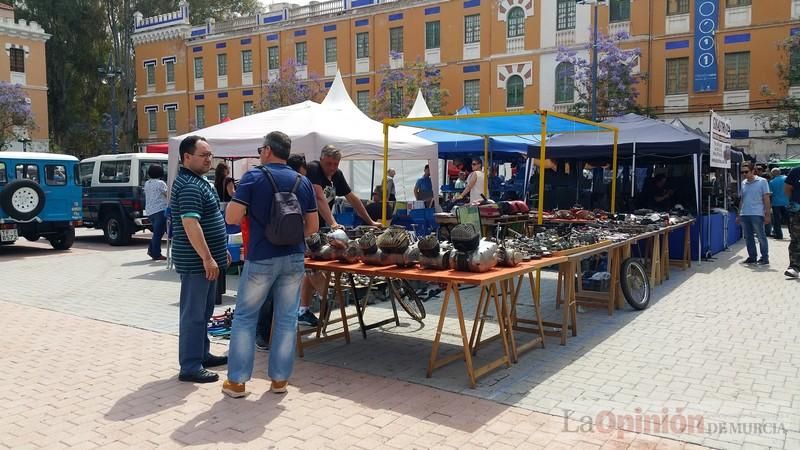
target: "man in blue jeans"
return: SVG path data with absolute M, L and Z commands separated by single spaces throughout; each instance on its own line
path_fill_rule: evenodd
M 203 137 L 189 136 L 181 142 L 179 149 L 182 166 L 172 186 L 170 203 L 174 229 L 172 248 L 173 262 L 181 280 L 179 334 L 179 345 L 180 381 L 204 383 L 215 382 L 220 377 L 206 368 L 227 364 L 227 357 L 210 355 L 210 344 L 207 332 L 207 324 L 213 313 L 217 290 L 217 279 L 224 275 L 225 269 L 230 262 L 230 256 L 227 252 L 227 238 L 224 220 L 219 209 L 219 200 L 215 190 L 202 176 L 210 169 L 213 156 L 209 145 Z
M 757 176 L 751 165 L 745 164 L 741 166 L 741 175 L 745 178 L 742 182 L 742 196 L 740 204 L 740 213 L 736 223 L 741 223 L 749 257 L 742 263 L 746 264 L 769 265 L 769 257 L 767 240 L 764 225 L 770 223 L 771 216 L 770 195 L 769 185 L 765 179 Z M 755 240 L 757 236 L 762 258 L 758 259 Z
M 227 223 L 238 224 L 247 213 L 250 236 L 244 268 L 241 275 L 231 335 L 228 378 L 223 385 L 222 392 L 237 399 L 246 395 L 245 383 L 251 379 L 254 362 L 256 328 L 261 307 L 269 296 L 273 302 L 273 323 L 268 370 L 272 393 L 286 392 L 294 361 L 300 288 L 304 273 L 304 260 L 305 244 L 302 240 L 294 245 L 274 245 L 265 235 L 265 228 L 269 223 L 274 191 L 272 184 L 265 172 L 269 171 L 280 192 L 290 192 L 300 176 L 300 183 L 295 191 L 304 219 L 304 235 L 308 236 L 319 230 L 319 223 L 314 190 L 309 180 L 296 172 L 286 164 L 291 148 L 291 140 L 282 132 L 271 132 L 266 136 L 262 147 L 258 149 L 262 166 L 248 171 L 242 178 L 232 201 L 226 210 Z
M 785 181 L 787 177 L 781 174 L 780 169 L 774 167 L 771 171 L 772 177 L 769 182 L 771 194 L 770 201 L 772 208 L 772 234 L 775 239 L 783 240 L 783 233 L 782 226 L 788 216 L 787 208 L 789 200 L 785 192 Z

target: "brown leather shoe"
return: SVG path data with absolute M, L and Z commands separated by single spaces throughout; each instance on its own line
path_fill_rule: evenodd
M 277 394 L 286 393 L 287 391 L 288 381 L 277 381 L 273 380 L 271 383 L 271 387 L 270 389 L 273 393 Z
M 236 383 L 226 380 L 223 385 L 222 390 L 223 393 L 233 398 L 239 398 L 247 396 L 249 393 L 245 387 L 245 383 Z

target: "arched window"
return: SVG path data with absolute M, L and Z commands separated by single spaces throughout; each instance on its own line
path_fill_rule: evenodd
M 524 80 L 518 75 L 513 75 L 506 81 L 507 101 L 507 108 L 523 107 L 524 103 Z
M 507 36 L 510 38 L 521 36 L 524 36 L 524 32 L 525 12 L 521 7 L 517 6 L 512 8 L 508 13 L 507 20 Z
M 574 103 L 574 66 L 568 62 L 561 62 L 556 68 L 556 78 L 555 82 L 556 92 L 556 103 Z

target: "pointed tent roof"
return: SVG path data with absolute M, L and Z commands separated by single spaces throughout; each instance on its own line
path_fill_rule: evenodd
M 326 96 L 320 105 L 336 110 L 341 110 L 342 112 L 354 114 L 358 116 L 372 120 L 358 108 L 356 104 L 352 100 L 343 81 L 340 71 L 337 70 L 336 75 Z
M 429 117 L 433 116 L 423 96 L 421 89 L 419 89 L 417 95 L 416 100 L 411 110 L 407 116 L 409 118 Z
M 475 114 L 473 110 L 468 106 L 464 105 L 460 109 L 456 111 L 455 115 L 470 115 Z

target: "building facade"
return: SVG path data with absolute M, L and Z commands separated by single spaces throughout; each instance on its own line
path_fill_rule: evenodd
M 13 7 L 0 3 L 0 44 L 5 52 L 5 57 L 0 58 L 0 80 L 22 85 L 26 96 L 26 101 L 30 104 L 36 128 L 29 131 L 27 138 L 30 142 L 9 142 L 3 150 L 30 151 L 49 151 L 49 131 L 45 43 L 50 37 L 37 22 L 28 22 L 24 20 L 15 21 Z
M 291 60 L 297 63 L 297 77 L 318 80 L 328 86 L 338 69 L 355 103 L 365 110 L 380 86 L 380 69 L 423 59 L 441 69 L 441 87 L 449 93 L 442 114 L 450 114 L 465 104 L 479 113 L 528 109 L 566 111 L 577 98 L 569 64 L 557 61 L 558 48 L 570 48 L 588 58 L 593 28 L 593 5 L 576 4 L 576 0 L 334 0 L 302 6 L 277 3 L 261 14 L 220 23 L 209 20 L 202 26 L 190 26 L 190 3 L 182 1 L 179 11 L 151 18 L 135 17 L 138 131 L 141 142 L 164 142 L 169 137 L 252 113 L 258 107 L 267 81 L 280 75 L 280 68 Z M 737 144 L 753 154 L 784 156 L 800 155 L 800 141 L 775 142 L 775 136 L 763 133 L 754 117 L 775 101 L 763 91 L 767 85 L 779 96 L 784 96 L 776 64 L 787 59 L 778 45 L 800 29 L 800 0 L 608 0 L 599 6 L 597 28 L 603 34 L 627 33 L 622 48 L 638 48 L 642 56 L 630 63 L 645 76 L 638 101 L 664 119 L 681 118 L 693 127 L 709 128 L 709 109 L 731 117 Z

